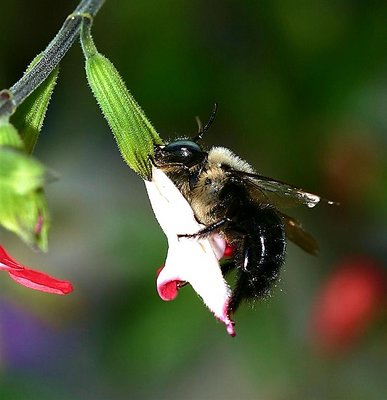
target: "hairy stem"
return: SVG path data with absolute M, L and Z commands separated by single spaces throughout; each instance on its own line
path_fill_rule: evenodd
M 14 110 L 42 83 L 59 63 L 77 38 L 79 34 L 83 18 L 81 14 L 89 14 L 91 18 L 95 16 L 103 4 L 105 0 L 82 0 L 74 11 L 65 21 L 57 34 L 44 51 L 41 60 L 27 73 L 9 89 L 10 97 L 7 101 L 0 101 L 0 117 L 8 115 L 10 109 Z

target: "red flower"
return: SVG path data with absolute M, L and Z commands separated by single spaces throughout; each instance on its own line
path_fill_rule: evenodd
M 30 269 L 20 264 L 10 257 L 2 246 L 0 246 L 0 270 L 7 271 L 10 277 L 20 284 L 29 288 L 45 292 L 64 295 L 70 293 L 73 289 L 72 284 L 68 281 L 64 281 L 50 276 L 42 272 Z
M 322 288 L 313 309 L 312 332 L 315 344 L 320 348 L 333 351 L 346 349 L 362 335 L 379 312 L 385 307 L 387 279 L 385 271 L 371 258 L 364 256 L 358 256 L 349 258 L 340 263 L 337 269 Z

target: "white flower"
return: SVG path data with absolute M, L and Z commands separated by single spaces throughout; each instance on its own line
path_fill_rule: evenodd
M 163 300 L 173 300 L 177 295 L 179 287 L 182 282 L 188 282 L 199 295 L 203 301 L 216 317 L 226 325 L 227 331 L 231 336 L 235 336 L 234 324 L 230 317 L 228 309 L 231 293 L 230 287 L 223 277 L 218 260 L 223 256 L 226 245 L 225 241 L 216 234 L 205 239 L 191 238 L 179 238 L 178 234 L 192 234 L 197 232 L 204 226 L 197 222 L 190 206 L 183 196 L 170 179 L 159 169 L 152 167 L 152 181 L 145 181 L 146 188 L 156 217 L 168 240 L 168 251 L 165 265 L 157 279 L 157 289 L 160 296 Z

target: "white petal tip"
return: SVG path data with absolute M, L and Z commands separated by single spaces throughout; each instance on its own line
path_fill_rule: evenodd
M 224 323 L 228 334 L 233 337 L 237 336 L 236 335 L 235 328 L 235 324 L 233 320 L 231 318 L 228 309 L 228 301 L 227 304 L 224 306 L 223 313 L 222 315 L 217 317 L 222 323 Z

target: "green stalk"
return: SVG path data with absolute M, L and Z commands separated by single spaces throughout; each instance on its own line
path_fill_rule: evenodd
M 94 17 L 106 0 L 82 0 L 72 14 L 66 19 L 58 33 L 43 52 L 43 56 L 39 62 L 25 75 L 9 89 L 12 95 L 9 99 L 0 98 L 0 118 L 4 116 L 9 115 L 45 80 L 56 67 L 78 37 L 82 21 L 80 14 L 86 13 Z

